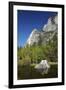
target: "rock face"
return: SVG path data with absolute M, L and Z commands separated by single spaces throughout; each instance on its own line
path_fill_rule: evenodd
M 32 46 L 31 45 L 45 44 L 50 40 L 52 39 L 55 34 L 57 34 L 58 28 L 58 16 L 57 15 L 53 17 L 51 17 L 49 18 L 47 24 L 44 25 L 41 31 L 39 31 L 36 29 L 33 30 L 30 35 L 26 43 L 26 45 Z
M 37 29 L 34 29 L 30 35 L 27 41 L 27 44 L 30 45 L 38 44 L 40 39 L 40 31 L 39 33 Z
M 48 72 L 49 67 L 50 69 L 50 65 L 49 65 L 47 60 L 42 60 L 39 64 L 35 66 L 35 69 L 42 73 L 43 75 L 44 73 L 47 74 Z
M 50 17 L 48 20 L 47 24 L 45 26 L 44 24 L 43 31 L 47 32 L 52 31 L 53 31 L 57 30 L 58 18 L 58 16 L 54 16 L 56 17 Z

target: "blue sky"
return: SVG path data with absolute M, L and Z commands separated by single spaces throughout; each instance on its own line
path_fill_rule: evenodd
M 18 46 L 19 47 L 23 47 L 25 44 L 30 34 L 35 27 L 37 30 L 41 30 L 43 27 L 47 22 L 49 17 L 54 16 L 58 13 L 57 12 L 53 12 L 39 11 L 32 11 L 22 10 L 18 10 L 17 18 L 18 22 L 17 27 L 17 38 L 18 42 L 17 40 Z

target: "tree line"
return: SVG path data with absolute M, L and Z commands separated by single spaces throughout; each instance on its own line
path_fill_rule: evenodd
M 36 45 L 30 46 L 26 45 L 28 46 L 22 48 L 18 48 L 18 54 L 17 52 L 18 59 L 18 63 L 22 65 L 35 64 L 39 63 L 42 61 L 40 60 L 45 60 L 45 59 L 49 61 L 50 62 L 57 62 L 58 60 L 57 61 L 58 57 L 58 54 L 57 56 L 58 52 L 58 44 L 57 39 L 57 35 L 56 33 L 52 40 L 48 40 L 50 41 L 45 45 Z

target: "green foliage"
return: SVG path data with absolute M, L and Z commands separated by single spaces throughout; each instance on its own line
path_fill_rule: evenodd
M 22 48 L 18 48 L 18 62 L 21 62 L 23 65 L 30 64 L 38 63 L 42 60 L 47 59 L 48 61 L 57 62 L 58 55 L 57 57 L 58 52 L 57 49 L 58 49 L 57 46 L 57 35 L 56 33 L 52 40 L 48 40 L 50 41 L 45 45 L 37 45 L 29 46 L 27 45 L 26 47 Z

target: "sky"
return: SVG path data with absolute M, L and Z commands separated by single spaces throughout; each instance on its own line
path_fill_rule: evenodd
M 43 26 L 47 23 L 49 17 L 50 19 L 51 16 L 55 16 L 57 13 L 58 12 L 54 12 L 40 11 L 36 11 L 22 10 L 18 10 L 17 15 L 17 43 L 18 47 L 24 47 L 24 45 L 25 45 L 28 38 L 32 31 L 32 30 L 36 28 L 38 31 L 42 30 Z

